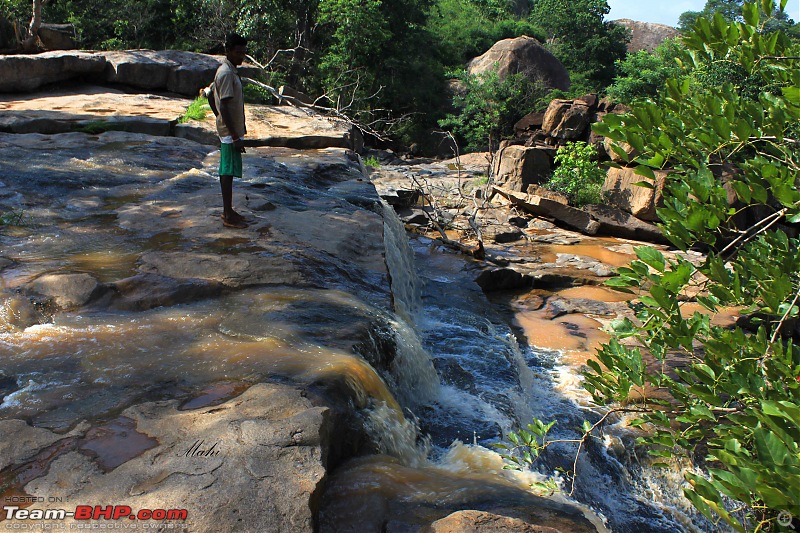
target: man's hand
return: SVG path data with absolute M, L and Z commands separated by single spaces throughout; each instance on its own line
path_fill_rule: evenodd
M 234 142 L 234 147 L 241 153 L 246 153 L 246 151 L 243 139 L 239 138 L 241 139 L 236 139 Z

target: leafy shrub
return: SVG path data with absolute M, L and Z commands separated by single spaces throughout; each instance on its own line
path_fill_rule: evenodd
M 381 164 L 379 159 L 374 156 L 370 156 L 364 159 L 364 165 L 368 167 L 376 168 L 380 168 Z
M 439 121 L 440 126 L 453 132 L 466 142 L 468 151 L 476 151 L 487 147 L 491 150 L 496 149 L 502 139 L 513 135 L 513 126 L 518 120 L 531 111 L 544 108 L 544 101 L 549 92 L 543 85 L 531 81 L 521 74 L 512 74 L 501 80 L 496 71 L 477 76 L 462 71 L 458 77 L 464 85 L 463 94 L 454 96 L 453 104 L 459 111 L 457 115 L 451 114 Z
M 211 110 L 208 101 L 205 97 L 199 97 L 190 103 L 185 112 L 178 120 L 178 123 L 185 123 L 191 120 L 201 121 L 205 119 L 208 113 Z
M 573 206 L 581 206 L 589 204 L 600 203 L 602 199 L 602 188 L 605 178 L 605 171 L 597 164 L 597 151 L 593 146 L 583 142 L 570 142 L 558 149 L 555 161 L 557 165 L 550 180 L 544 186 L 548 189 L 564 194 Z
M 684 40 L 689 50 L 681 79 L 669 79 L 659 100 L 635 102 L 629 115 L 608 114 L 593 131 L 639 150 L 637 173 L 654 180 L 653 169 L 669 168 L 664 193 L 664 207 L 658 210 L 664 235 L 681 250 L 699 246 L 709 251 L 699 266 L 683 258 L 667 259 L 660 251 L 646 245 L 636 249 L 637 258 L 607 284 L 620 290 L 642 294 L 632 306 L 636 319 L 623 318 L 612 323 L 614 337 L 589 362 L 584 384 L 596 404 L 636 414 L 632 423 L 646 432 L 639 440 L 654 458 L 686 456 L 705 468 L 706 476 L 685 472 L 684 496 L 709 520 L 726 522 L 736 531 L 788 531 L 787 514 L 800 516 L 800 332 L 796 326 L 800 313 L 800 239 L 791 236 L 800 218 L 800 191 L 797 186 L 800 152 L 797 138 L 791 135 L 800 120 L 800 50 L 783 33 L 764 34 L 760 12 L 773 13 L 774 1 L 762 0 L 760 5 L 744 3 L 741 22 L 731 22 L 718 14 L 710 21 L 701 17 Z M 757 77 L 762 87 L 780 87 L 780 91 L 762 91 L 755 100 L 728 81 L 714 87 L 691 83 L 688 74 L 695 68 L 721 61 L 735 63 L 747 77 Z M 535 420 L 526 432 L 516 431 L 510 450 L 513 465 L 531 464 L 547 445 L 547 425 Z M 743 317 L 734 327 L 714 325 L 711 316 L 726 307 L 738 307 Z M 728 183 L 743 208 L 729 206 L 727 189 L 718 177 L 723 166 L 732 173 Z M 691 294 L 711 314 L 685 313 L 681 304 Z M 584 423 L 578 449 L 597 429 L 601 423 Z M 670 368 L 670 361 L 681 360 L 681 366 Z M 751 218 L 742 226 L 740 213 Z
M 651 53 L 645 50 L 627 54 L 625 58 L 617 62 L 616 66 L 619 73 L 607 90 L 607 95 L 614 100 L 628 104 L 637 99 L 646 98 L 655 98 L 663 87 L 667 79 L 679 77 L 682 72 L 676 60 L 680 56 L 682 48 L 678 40 L 668 38 Z

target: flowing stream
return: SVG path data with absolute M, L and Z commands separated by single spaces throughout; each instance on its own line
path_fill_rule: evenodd
M 201 148 L 174 147 L 174 168 L 164 166 L 148 150 L 164 151 L 142 140 L 105 152 L 114 136 L 94 137 L 74 136 L 74 164 L 58 165 L 37 139 L 25 162 L 39 170 L 35 212 L 52 223 L 11 229 L 0 236 L 3 255 L 13 263 L 2 271 L 0 301 L 0 418 L 23 419 L 35 426 L 65 433 L 82 420 L 100 424 L 115 420 L 126 407 L 148 401 L 179 398 L 187 410 L 236 396 L 251 384 L 269 380 L 344 383 L 354 408 L 359 410 L 378 453 L 346 462 L 333 473 L 321 513 L 321 530 L 380 531 L 388 515 L 401 530 L 427 525 L 442 508 L 469 509 L 511 508 L 524 513 L 534 500 L 529 487 L 554 477 L 566 493 L 571 483 L 558 470 L 573 470 L 574 445 L 553 446 L 532 471 L 509 471 L 491 445 L 533 417 L 557 421 L 552 437 L 574 439 L 583 420 L 596 421 L 600 415 L 590 409 L 575 368 L 561 351 L 557 335 L 548 349 L 520 343 L 526 331 L 554 328 L 556 324 L 519 319 L 520 330 L 479 290 L 470 261 L 442 250 L 423 237 L 409 239 L 390 207 L 383 205 L 384 241 L 395 313 L 386 312 L 385 279 L 345 281 L 333 286 L 255 286 L 144 311 L 98 307 L 41 318 L 18 291 L 38 274 L 63 268 L 91 272 L 103 283 L 135 275 L 142 253 L 187 253 L 187 235 L 195 235 L 186 213 L 178 217 L 172 210 L 158 211 L 161 188 L 187 195 L 208 191 L 214 164 Z M 680 496 L 681 469 L 654 470 L 636 460 L 632 435 L 619 423 L 579 456 L 574 495 L 550 495 L 554 507 L 579 506 L 599 531 L 713 531 Z M 251 158 L 248 194 L 279 195 L 283 216 L 308 217 L 310 204 L 353 225 L 355 216 L 377 216 L 329 194 L 337 182 L 320 171 L 306 168 L 304 156 L 279 154 L 271 149 L 269 158 Z M 272 228 L 264 226 L 264 241 L 211 234 L 200 245 L 204 252 L 231 256 L 297 252 L 293 247 L 270 251 L 281 231 L 277 220 Z M 182 229 L 174 222 L 160 224 L 169 230 L 144 232 L 119 225 L 121 216 L 150 207 L 160 220 L 187 222 Z M 316 268 L 329 267 L 331 254 L 306 259 Z M 116 159 L 116 149 L 132 160 L 131 169 Z M 347 277 L 333 267 L 325 279 Z M 5 169 L 9 180 L 27 169 Z M 112 196 L 99 193 L 116 183 Z M 360 202 L 356 188 L 345 192 Z M 97 183 L 85 182 L 85 169 Z M 344 182 L 359 188 L 361 179 Z M 206 192 L 217 202 L 217 190 Z M 198 195 L 197 207 L 208 203 Z
M 365 485 L 391 492 L 391 498 L 416 500 L 416 505 L 444 503 L 452 492 L 488 491 L 499 480 L 523 488 L 552 477 L 563 490 L 551 496 L 554 500 L 581 503 L 597 527 L 619 532 L 660 531 L 716 531 L 714 527 L 698 514 L 681 494 L 682 468 L 692 466 L 675 464 L 671 469 L 652 468 L 634 454 L 634 432 L 624 428 L 624 419 L 610 425 L 601 440 L 589 443 L 574 465 L 576 444 L 557 444 L 548 449 L 533 472 L 504 471 L 502 458 L 490 447 L 510 431 L 526 424 L 534 417 L 557 423 L 549 436 L 554 439 L 576 439 L 582 420 L 598 421 L 600 414 L 590 408 L 588 394 L 581 390 L 579 373 L 559 350 L 520 345 L 507 320 L 486 298 L 473 281 L 468 260 L 438 248 L 428 239 L 415 236 L 408 246 L 395 222 L 386 222 L 387 247 L 398 247 L 388 252 L 393 286 L 403 288 L 395 293 L 397 313 L 410 325 L 416 322 L 418 335 L 438 374 L 439 384 L 426 379 L 419 395 L 427 401 L 401 402 L 419 425 L 417 434 L 408 422 L 392 425 L 391 415 L 380 426 L 385 453 L 397 457 L 399 462 L 371 459 L 357 464 L 348 478 L 334 485 L 341 498 L 331 497 L 328 520 L 332 523 L 357 519 L 361 492 Z M 573 495 L 569 498 L 570 481 L 558 471 L 571 472 L 576 466 L 578 474 Z M 373 418 L 380 419 L 392 414 L 377 409 Z M 410 494 L 407 483 L 423 485 Z M 424 371 L 427 363 L 415 362 L 415 369 Z M 425 353 L 414 351 L 418 359 Z M 555 327 L 545 323 L 536 327 Z

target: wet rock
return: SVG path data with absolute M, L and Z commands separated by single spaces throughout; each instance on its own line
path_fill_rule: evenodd
M 4 301 L 0 300 L 0 331 L 9 330 L 21 330 L 36 324 L 43 323 L 45 317 L 29 298 L 18 295 L 14 295 L 5 299 Z
M 591 271 L 598 276 L 606 277 L 614 275 L 614 269 L 611 267 L 601 262 L 591 258 L 583 256 L 570 254 L 564 254 L 558 253 L 557 258 L 556 265 L 563 266 L 567 266 L 575 269 Z
M 39 54 L 13 55 L 0 55 L 0 92 L 26 92 L 35 90 L 45 85 L 103 71 L 106 61 L 104 57 L 85 52 L 71 51 L 67 52 L 57 51 L 52 51 Z
M 530 524 L 520 519 L 503 516 L 483 511 L 468 510 L 456 512 L 434 522 L 429 527 L 421 529 L 421 533 L 504 533 L 508 532 L 531 533 L 561 533 L 560 530 L 545 526 Z
M 452 359 L 442 358 L 438 358 L 433 360 L 437 371 L 440 375 L 443 383 L 450 384 L 461 390 L 469 391 L 472 394 L 476 394 L 477 390 L 474 377 L 470 372 L 466 370 L 456 361 Z
M 502 40 L 494 44 L 486 53 L 469 61 L 466 68 L 470 74 L 477 75 L 492 71 L 496 71 L 502 80 L 510 74 L 522 73 L 530 80 L 541 82 L 547 87 L 568 90 L 570 86 L 570 78 L 568 72 L 558 59 L 554 56 L 534 38 L 526 36 L 522 36 L 515 38 Z
M 389 457 L 357 458 L 340 467 L 334 475 L 324 497 L 319 530 L 323 533 L 339 531 L 429 531 L 432 523 L 463 510 L 480 511 L 550 528 L 566 533 L 594 533 L 598 530 L 577 507 L 536 496 L 506 481 L 492 481 L 483 476 L 479 477 L 438 468 L 414 468 L 402 465 Z M 468 529 L 451 531 L 483 531 Z
M 29 288 L 34 292 L 53 299 L 57 305 L 63 309 L 75 308 L 86 304 L 98 295 L 102 290 L 100 284 L 92 275 L 85 273 L 55 273 L 42 275 L 29 284 Z
M 554 297 L 548 299 L 543 311 L 544 316 L 549 319 L 553 319 L 563 315 L 575 313 L 599 315 L 604 316 L 615 316 L 617 312 L 606 303 L 598 301 L 586 299 L 571 299 Z
M 297 266 L 288 261 L 283 257 L 262 257 L 251 255 L 245 257 L 185 252 L 149 252 L 142 255 L 139 269 L 144 273 L 183 280 L 192 279 L 202 280 L 231 287 L 239 287 L 249 285 L 285 285 L 303 286 L 308 284 L 308 280 Z
M 557 226 L 553 222 L 537 217 L 530 222 L 527 227 L 534 230 L 546 230 L 555 229 Z
M 139 311 L 161 306 L 171 306 L 217 296 L 222 293 L 224 286 L 221 282 L 195 279 L 177 279 L 151 274 L 142 274 L 118 281 L 113 284 L 114 294 L 112 305 L 114 309 Z
M 533 285 L 531 278 L 513 269 L 507 268 L 499 268 L 501 269 L 483 270 L 474 281 L 481 287 L 481 289 L 485 292 L 523 288 L 529 288 Z
M 28 483 L 24 489 L 31 495 L 44 497 L 69 490 L 71 500 L 79 499 L 89 505 L 105 505 L 110 501 L 137 509 L 150 508 L 182 508 L 188 510 L 187 524 L 192 531 L 236 531 L 247 523 L 247 528 L 279 532 L 313 531 L 320 491 L 326 480 L 327 451 L 334 437 L 332 419 L 327 408 L 314 406 L 294 387 L 275 384 L 258 384 L 237 398 L 216 406 L 187 411 L 178 411 L 178 401 L 148 403 L 127 409 L 122 415 L 134 421 L 136 431 L 156 441 L 156 446 L 104 473 L 96 465 L 93 459 L 73 451 L 53 461 L 45 475 Z M 62 437 L 48 431 L 29 428 L 22 435 L 32 442 L 30 446 L 20 446 L 20 441 L 12 440 L 15 450 L 3 450 L 2 460 Z M 20 433 L 21 421 L 5 421 L 0 423 Z

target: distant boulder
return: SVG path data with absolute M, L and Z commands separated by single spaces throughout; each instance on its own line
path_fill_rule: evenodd
M 636 21 L 628 19 L 620 19 L 611 22 L 626 27 L 631 33 L 631 40 L 628 44 L 627 51 L 632 53 L 641 50 L 645 50 L 651 52 L 666 39 L 674 38 L 680 35 L 679 30 L 668 25 Z
M 523 73 L 529 80 L 542 82 L 547 87 L 557 89 L 566 90 L 570 89 L 570 78 L 568 72 L 561 62 L 540 44 L 536 39 L 526 36 L 521 36 L 516 38 L 502 40 L 496 43 L 484 54 L 471 60 L 467 64 L 467 71 L 473 75 L 480 75 L 496 69 L 502 80 L 510 74 Z
M 75 37 L 75 27 L 71 24 L 41 24 L 38 33 L 39 38 L 45 50 L 71 50 L 77 48 L 77 43 Z

